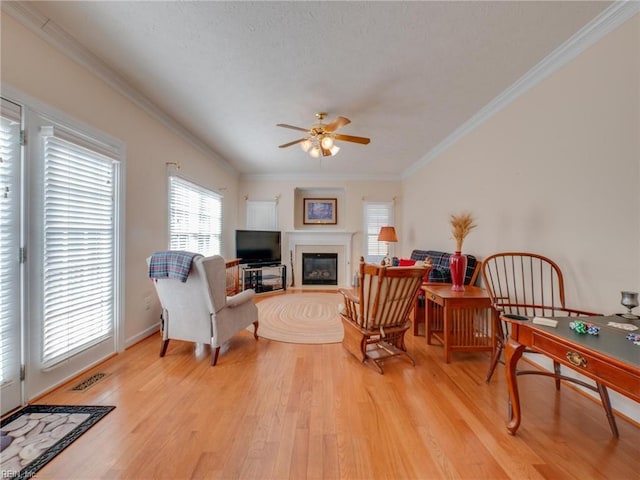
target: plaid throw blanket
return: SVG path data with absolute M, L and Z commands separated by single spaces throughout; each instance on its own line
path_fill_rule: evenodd
M 172 278 L 177 279 L 182 282 L 186 282 L 190 271 L 192 262 L 195 257 L 200 256 L 200 254 L 183 251 L 164 251 L 153 253 L 150 260 L 148 274 L 151 279 Z

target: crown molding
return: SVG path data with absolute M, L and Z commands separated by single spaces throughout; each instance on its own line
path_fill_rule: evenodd
M 408 178 L 441 154 L 460 139 L 472 131 L 533 87 L 548 77 L 612 31 L 640 12 L 640 1 L 616 1 L 541 61 L 513 84 L 496 97 L 467 121 L 401 174 L 402 179 Z
M 116 91 L 131 101 L 165 126 L 174 132 L 206 156 L 212 158 L 217 164 L 236 177 L 239 172 L 205 142 L 164 111 L 112 69 L 108 65 L 82 45 L 77 40 L 48 18 L 42 14 L 28 2 L 22 1 L 2 1 L 1 10 L 12 17 L 52 46 L 85 68 Z
M 240 181 L 270 182 L 277 181 L 316 181 L 320 180 L 335 181 L 383 181 L 394 182 L 402 180 L 401 175 L 389 174 L 378 174 L 374 175 L 370 174 L 319 174 L 315 173 L 297 174 L 249 174 L 245 173 L 240 175 Z

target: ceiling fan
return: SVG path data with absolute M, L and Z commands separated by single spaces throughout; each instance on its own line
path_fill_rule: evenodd
M 302 149 L 313 157 L 318 158 L 321 154 L 324 156 L 331 156 L 336 154 L 340 148 L 334 144 L 334 140 L 365 144 L 370 144 L 370 139 L 368 138 L 335 133 L 338 129 L 350 123 L 349 119 L 339 116 L 334 120 L 327 124 L 321 123 L 327 114 L 324 112 L 316 113 L 318 123 L 307 129 L 286 124 L 277 124 L 277 126 L 306 132 L 307 136 L 291 142 L 279 145 L 279 148 L 285 148 L 296 144 L 300 144 Z

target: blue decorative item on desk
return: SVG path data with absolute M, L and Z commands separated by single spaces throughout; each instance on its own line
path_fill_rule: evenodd
M 580 320 L 576 320 L 578 321 L 573 321 L 569 323 L 569 327 L 577 333 L 582 334 L 599 335 L 600 327 Z
M 629 333 L 625 338 L 631 341 L 636 345 L 640 346 L 640 334 L 633 333 Z
M 588 334 L 595 335 L 599 335 L 599 332 L 600 328 L 594 325 L 589 325 L 587 331 Z

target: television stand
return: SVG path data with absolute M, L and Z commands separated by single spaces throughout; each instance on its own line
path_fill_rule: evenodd
M 245 265 L 241 266 L 241 280 L 240 285 L 243 290 L 250 289 L 254 289 L 256 293 L 263 293 L 281 290 L 286 290 L 286 265 L 278 264 L 280 265 L 271 265 L 257 266 Z

